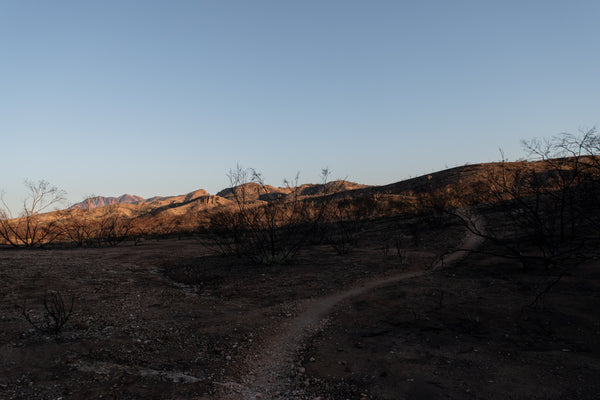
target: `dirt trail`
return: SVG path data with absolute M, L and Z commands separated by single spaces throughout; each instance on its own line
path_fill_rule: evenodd
M 427 274 L 439 268 L 453 264 L 465 257 L 469 252 L 480 246 L 484 239 L 468 230 L 459 250 L 443 255 L 433 264 L 431 268 L 418 271 L 404 272 L 364 282 L 357 286 L 328 296 L 305 301 L 300 307 L 300 314 L 283 327 L 279 333 L 268 340 L 254 355 L 250 355 L 246 361 L 246 370 L 239 382 L 230 382 L 218 383 L 221 388 L 218 399 L 238 400 L 270 399 L 276 400 L 289 398 L 289 394 L 285 393 L 287 378 L 297 353 L 303 343 L 310 337 L 319 331 L 327 322 L 326 316 L 333 311 L 334 307 L 348 299 L 362 294 L 376 288 Z M 477 217 L 472 220 L 474 232 L 483 232 L 483 223 L 481 217 Z M 458 215 L 466 220 L 465 214 Z

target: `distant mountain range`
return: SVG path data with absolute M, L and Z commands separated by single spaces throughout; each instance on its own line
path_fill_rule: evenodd
M 119 197 L 109 197 L 99 196 L 91 197 L 70 207 L 72 209 L 92 209 L 111 205 L 122 204 L 134 204 L 139 205 L 146 204 L 152 209 L 170 209 L 174 207 L 179 207 L 187 205 L 191 203 L 197 203 L 205 205 L 214 205 L 226 203 L 234 200 L 233 192 L 231 188 L 220 191 L 216 196 L 209 194 L 206 190 L 201 189 L 182 195 L 161 197 L 157 196 L 146 199 L 139 196 L 126 194 Z M 319 184 L 304 184 L 299 187 L 301 196 L 314 196 L 332 189 L 333 187 L 337 191 L 344 191 L 367 188 L 368 186 L 346 181 L 335 181 L 325 185 Z M 248 200 L 260 200 L 267 201 L 274 197 L 285 196 L 290 194 L 295 189 L 290 187 L 278 188 L 269 185 L 265 187 L 267 193 L 261 192 L 257 183 L 246 183 L 244 188 Z
M 146 200 L 140 196 L 125 194 L 119 197 L 107 197 L 101 196 L 91 197 L 70 207 L 72 209 L 91 209 L 110 205 L 119 204 L 135 204 Z

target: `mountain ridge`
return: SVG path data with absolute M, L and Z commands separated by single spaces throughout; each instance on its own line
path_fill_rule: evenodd
M 69 207 L 71 209 L 90 209 L 102 207 L 110 205 L 121 204 L 134 204 L 139 203 L 145 200 L 144 198 L 136 195 L 124 194 L 118 197 L 93 196 L 86 199 Z
M 140 196 L 127 194 L 117 197 L 94 196 L 86 199 L 69 207 L 69 209 L 89 209 L 98 208 L 111 205 L 128 204 L 135 204 L 140 205 L 145 204 L 154 209 L 163 209 L 181 206 L 197 201 L 207 202 L 212 197 L 214 204 L 221 204 L 220 198 L 226 201 L 233 201 L 235 197 L 233 194 L 233 188 L 229 187 L 219 191 L 216 195 L 212 195 L 203 189 L 198 189 L 183 195 L 167 196 L 155 196 L 148 198 L 144 198 Z M 250 199 L 268 201 L 273 195 L 288 195 L 298 188 L 300 196 L 313 196 L 317 195 L 323 191 L 331 190 L 337 186 L 337 191 L 344 191 L 369 188 L 370 186 L 347 181 L 335 181 L 324 184 L 302 184 L 297 187 L 276 187 L 268 185 L 262 186 L 256 183 L 252 182 L 237 186 L 243 187 Z

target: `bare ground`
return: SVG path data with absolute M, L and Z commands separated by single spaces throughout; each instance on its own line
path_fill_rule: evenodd
M 379 222 L 349 255 L 337 256 L 328 246 L 314 246 L 302 254 L 294 265 L 256 267 L 241 260 L 219 256 L 205 239 L 168 240 L 114 248 L 18 251 L 0 250 L 0 398 L 13 399 L 170 399 L 255 398 L 344 399 L 492 398 L 597 399 L 600 370 L 599 268 L 594 263 L 582 266 L 565 277 L 535 311 L 525 308 L 548 278 L 546 271 L 522 271 L 515 263 L 476 253 L 424 275 L 439 255 L 461 246 L 464 230 L 460 226 L 446 225 L 411 233 L 393 221 Z M 40 298 L 47 288 L 75 298 L 75 313 L 60 335 L 45 335 L 33 330 L 22 316 L 23 305 L 33 317 L 41 315 Z M 403 258 L 381 247 L 392 231 L 402 233 Z
M 246 371 L 242 376 L 239 382 L 228 382 L 222 385 L 223 389 L 218 395 L 224 399 L 236 398 L 243 399 L 268 398 L 286 399 L 290 396 L 290 389 L 285 378 L 289 371 L 289 365 L 293 365 L 298 353 L 305 341 L 321 330 L 327 321 L 327 315 L 331 313 L 336 306 L 345 301 L 366 293 L 376 288 L 394 284 L 431 273 L 444 266 L 451 266 L 477 248 L 483 243 L 483 238 L 465 229 L 465 236 L 460 246 L 447 254 L 443 254 L 433 262 L 430 268 L 422 268 L 418 270 L 396 272 L 387 276 L 380 276 L 361 282 L 357 285 L 326 296 L 302 302 L 299 306 L 299 314 L 282 329 L 263 343 L 260 349 L 249 355 L 246 361 Z M 484 232 L 482 218 L 477 218 L 475 232 Z M 296 398 L 304 394 L 302 390 L 296 390 Z

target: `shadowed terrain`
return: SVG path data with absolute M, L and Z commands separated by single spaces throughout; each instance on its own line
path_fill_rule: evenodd
M 0 251 L 0 399 L 90 399 L 446 399 L 592 399 L 598 397 L 600 366 L 600 296 L 597 219 L 595 174 L 582 175 L 575 185 L 573 165 L 550 160 L 533 163 L 499 163 L 460 167 L 386 186 L 366 186 L 344 182 L 276 188 L 257 182 L 243 182 L 213 196 L 200 190 L 186 195 L 98 207 L 79 207 L 19 220 L 42 229 L 66 229 L 68 219 L 80 221 L 84 233 L 79 244 L 72 235 L 29 246 L 5 244 Z

